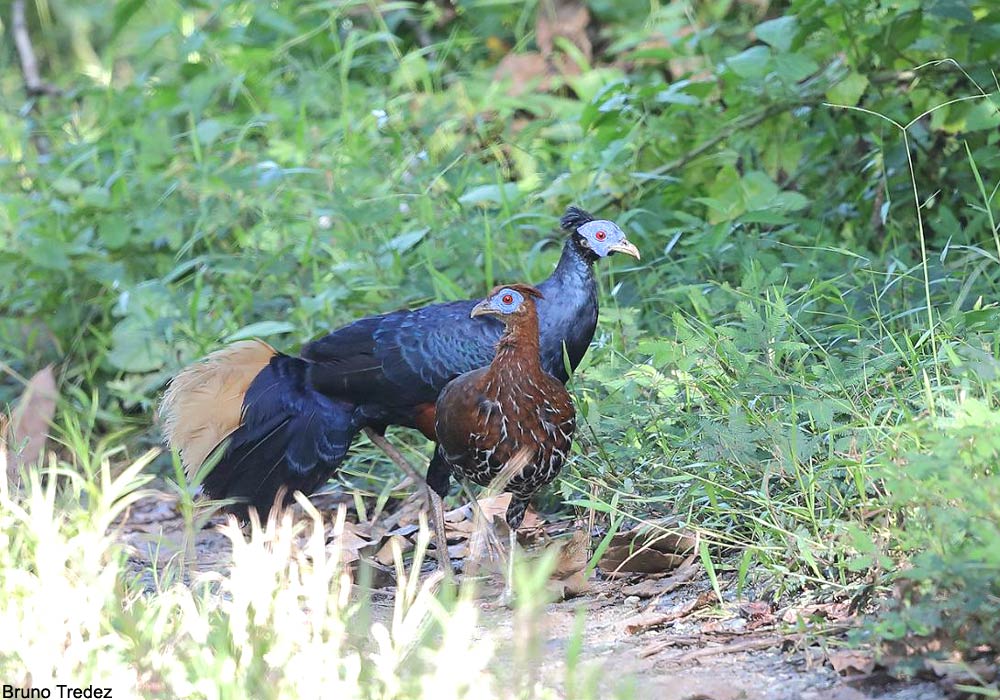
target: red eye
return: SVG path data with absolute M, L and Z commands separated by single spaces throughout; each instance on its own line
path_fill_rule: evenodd
M 503 296 L 501 300 L 503 303 L 508 305 L 513 303 L 513 297 L 511 294 L 507 294 Z
M 603 230 L 598 230 L 595 234 L 595 238 L 599 241 L 603 241 L 606 239 L 607 235 L 605 231 Z

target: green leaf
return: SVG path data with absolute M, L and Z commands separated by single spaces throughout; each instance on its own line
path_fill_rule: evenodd
M 86 188 L 82 192 L 81 201 L 87 205 L 99 209 L 107 209 L 110 203 L 110 194 L 106 188 L 91 186 Z
M 44 269 L 64 271 L 70 269 L 70 261 L 64 245 L 61 241 L 37 241 L 25 249 L 25 255 L 32 262 Z
M 925 6 L 925 10 L 928 15 L 942 18 L 955 20 L 964 23 L 972 23 L 976 19 L 968 0 L 930 0 Z
M 766 21 L 757 25 L 754 31 L 758 38 L 781 52 L 787 52 L 790 48 L 798 30 L 797 18 L 793 15 L 789 15 Z
M 124 0 L 115 4 L 114 15 L 113 14 L 111 40 L 115 39 L 138 11 L 146 4 L 146 0 Z
M 112 347 L 107 357 L 109 362 L 116 368 L 122 371 L 137 373 L 153 371 L 163 367 L 169 352 L 168 346 L 154 334 L 153 330 L 144 323 L 133 317 L 127 317 L 116 325 L 112 331 Z
M 284 16 L 276 12 L 272 11 L 262 4 L 256 6 L 254 17 L 254 21 L 281 34 L 289 36 L 293 36 L 299 33 L 300 29 L 292 22 Z
M 198 122 L 195 133 L 200 144 L 207 146 L 212 144 L 224 131 L 224 127 L 217 120 L 211 119 L 206 119 Z
M 697 105 L 701 103 L 700 99 L 684 92 L 684 89 L 692 83 L 688 80 L 681 80 L 670 85 L 668 89 L 661 91 L 657 94 L 655 99 L 659 102 L 663 103 L 687 105 Z
M 55 191 L 64 196 L 74 196 L 79 194 L 82 189 L 81 183 L 76 179 L 69 177 L 59 177 L 52 181 L 51 186 Z
M 711 557 L 708 545 L 706 541 L 699 541 L 699 557 L 709 579 L 711 585 L 716 594 L 718 601 L 723 601 L 722 593 L 715 567 Z
M 898 13 L 883 32 L 883 41 L 897 50 L 905 50 L 919 37 L 923 22 L 923 16 L 920 10 Z
M 98 234 L 101 241 L 110 249 L 117 249 L 123 247 L 128 241 L 131 231 L 131 225 L 122 217 L 114 217 L 106 220 L 98 227 Z
M 779 194 L 780 189 L 767 174 L 761 171 L 752 171 L 747 173 L 741 178 L 740 185 L 746 209 L 751 210 L 765 209 L 770 207 L 774 199 Z
M 826 96 L 828 102 L 838 105 L 851 106 L 856 106 L 860 101 L 863 94 L 869 85 L 869 81 L 867 77 L 857 72 L 852 72 L 842 80 L 827 91 Z
M 790 53 L 786 54 L 779 54 L 774 57 L 773 62 L 774 69 L 778 76 L 788 82 L 794 83 L 805 79 L 819 70 L 819 65 L 812 59 L 802 54 L 796 53 Z
M 975 102 L 969 108 L 965 120 L 965 127 L 967 131 L 977 131 L 991 129 L 995 129 L 1000 127 L 1000 110 L 991 98 L 984 98 Z
M 791 211 L 798 211 L 809 205 L 810 199 L 800 193 L 791 191 L 783 191 L 775 196 L 772 200 L 770 205 L 772 208 Z
M 281 321 L 262 321 L 247 325 L 226 337 L 223 342 L 229 343 L 241 340 L 256 338 L 264 338 L 294 331 L 296 328 L 292 323 Z
M 764 46 L 755 46 L 726 59 L 726 64 L 731 71 L 740 78 L 760 79 L 767 75 L 770 69 L 771 50 Z
M 468 190 L 460 197 L 458 201 L 463 204 L 470 205 L 501 204 L 507 201 L 512 201 L 517 199 L 519 195 L 518 185 L 515 183 L 505 183 L 501 185 L 483 185 L 472 188 Z
M 386 243 L 386 248 L 397 253 L 403 253 L 411 249 L 419 243 L 426 235 L 430 231 L 430 227 L 422 227 L 418 229 L 398 235 Z

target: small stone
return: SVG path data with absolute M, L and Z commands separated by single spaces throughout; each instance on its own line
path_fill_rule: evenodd
M 634 607 L 638 606 L 641 600 L 638 596 L 628 596 L 625 600 L 625 605 L 629 606 Z

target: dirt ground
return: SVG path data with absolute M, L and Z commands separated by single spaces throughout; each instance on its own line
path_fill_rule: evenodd
M 547 675 L 551 678 L 565 677 L 565 654 L 572 639 L 579 609 L 586 610 L 581 658 L 586 660 L 576 674 L 586 688 L 586 678 L 598 678 L 599 698 L 619 697 L 651 700 L 863 700 L 871 697 L 886 700 L 943 700 L 947 695 L 932 683 L 899 683 L 882 674 L 859 674 L 848 678 L 832 670 L 821 650 L 778 644 L 770 648 L 731 652 L 723 651 L 730 645 L 740 645 L 739 638 L 711 643 L 698 636 L 695 623 L 686 623 L 633 635 L 626 632 L 626 622 L 632 614 L 614 592 L 606 591 L 547 606 L 541 626 Z M 508 611 L 492 609 L 484 611 L 483 627 L 500 640 L 511 639 L 514 621 Z M 679 599 L 697 598 L 697 590 L 678 591 Z
M 821 642 L 789 632 L 789 609 L 777 610 L 762 604 L 736 600 L 724 591 L 721 603 L 693 558 L 661 552 L 646 563 L 672 562 L 673 572 L 634 574 L 611 579 L 599 573 L 584 582 L 571 560 L 586 560 L 587 546 L 579 557 L 568 551 L 557 567 L 555 588 L 572 597 L 546 605 L 525 623 L 491 594 L 483 594 L 481 634 L 492 638 L 505 667 L 517 667 L 517 658 L 544 675 L 549 684 L 554 678 L 594 692 L 594 697 L 654 700 L 943 700 L 949 696 L 936 683 L 900 683 L 874 667 L 869 656 L 839 648 L 835 636 Z M 163 564 L 179 551 L 184 529 L 172 495 L 157 492 L 133 506 L 120 526 L 120 537 L 130 553 L 129 567 L 153 591 L 152 561 Z M 230 551 L 228 540 L 212 526 L 200 531 L 194 546 L 198 570 L 226 570 Z M 797 611 L 838 623 L 845 605 L 803 603 Z M 390 614 L 392 590 L 390 585 L 373 597 L 374 615 Z M 470 530 L 458 509 L 449 515 L 449 537 Z M 448 549 L 460 565 L 469 548 L 459 537 Z M 398 513 L 391 524 L 398 538 L 413 526 L 400 526 Z M 557 538 L 573 524 L 543 527 Z M 344 498 L 331 495 L 319 508 L 328 508 Z M 572 670 L 566 665 L 573 656 L 582 660 Z M 361 528 L 360 542 L 372 534 Z M 583 534 L 575 540 L 589 542 Z M 582 639 L 578 634 L 582 614 Z

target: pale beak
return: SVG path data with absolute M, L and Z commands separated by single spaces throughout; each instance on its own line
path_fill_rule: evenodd
M 621 241 L 621 242 L 609 247 L 608 251 L 627 254 L 639 260 L 640 259 L 640 254 L 638 248 L 633 244 L 626 240 Z
M 485 300 L 478 303 L 472 310 L 470 314 L 470 318 L 487 315 L 495 315 L 495 310 L 489 305 L 489 300 Z

